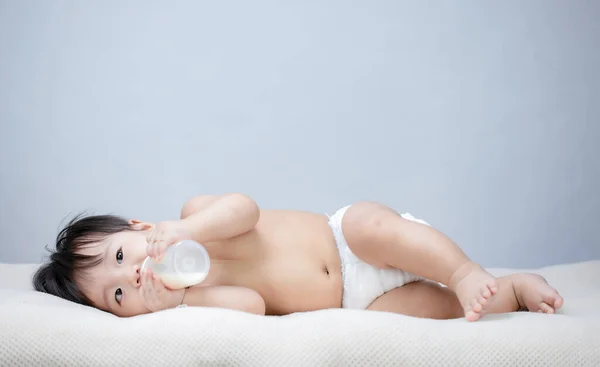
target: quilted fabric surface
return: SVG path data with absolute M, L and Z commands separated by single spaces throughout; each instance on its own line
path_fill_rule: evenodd
M 0 366 L 199 366 L 203 365 L 240 366 L 454 366 L 462 365 L 505 366 L 600 366 L 600 260 L 580 263 L 560 265 L 534 270 L 547 278 L 565 297 L 565 306 L 557 316 L 523 312 L 488 316 L 479 322 L 469 323 L 462 319 L 440 321 L 414 318 L 390 313 L 336 309 L 294 314 L 282 317 L 257 316 L 229 310 L 196 308 L 180 308 L 132 318 L 119 318 L 94 309 L 76 305 L 60 299 L 32 291 L 29 280 L 36 264 L 0 264 Z M 509 269 L 490 269 L 494 274 L 501 275 L 518 271 Z

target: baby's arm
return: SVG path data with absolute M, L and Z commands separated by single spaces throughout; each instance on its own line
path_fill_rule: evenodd
M 261 295 L 255 291 L 249 288 L 234 286 L 213 286 L 211 287 L 193 287 L 186 290 L 182 303 L 189 306 L 212 307 L 223 308 L 237 310 L 260 315 L 265 315 L 265 303 Z
M 252 229 L 258 221 L 260 216 L 260 211 L 255 201 L 245 195 L 236 193 L 217 196 L 210 195 L 202 196 L 198 196 L 188 201 L 183 208 L 181 213 L 182 221 L 187 223 L 193 239 L 200 243 L 212 242 L 235 237 Z

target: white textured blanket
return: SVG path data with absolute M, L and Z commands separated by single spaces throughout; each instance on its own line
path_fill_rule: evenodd
M 209 365 L 236 366 L 500 366 L 600 366 L 600 261 L 589 262 L 556 266 L 535 270 L 545 276 L 565 297 L 565 306 L 559 314 L 516 313 L 489 316 L 476 323 L 469 323 L 462 319 L 442 321 L 420 319 L 386 313 L 338 309 L 296 314 L 283 317 L 262 317 L 228 310 L 191 308 L 176 309 L 124 319 L 32 291 L 29 281 L 36 265 L 0 264 L 0 366 L 192 366 Z M 506 269 L 491 269 L 498 276 L 516 271 Z

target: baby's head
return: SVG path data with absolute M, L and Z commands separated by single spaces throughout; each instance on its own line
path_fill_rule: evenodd
M 147 256 L 146 251 L 147 243 L 146 239 L 147 231 L 152 228 L 152 224 L 133 220 L 129 221 L 121 217 L 110 215 L 98 215 L 94 216 L 77 216 L 69 222 L 56 238 L 56 250 L 51 252 L 50 261 L 39 268 L 32 279 L 35 290 L 51 294 L 70 301 L 100 309 L 124 317 L 137 315 L 150 312 L 145 306 L 139 291 L 140 283 L 139 269 L 142 262 Z

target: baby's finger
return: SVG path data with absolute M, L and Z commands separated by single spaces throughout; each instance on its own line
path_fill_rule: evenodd
M 156 260 L 158 257 L 158 248 L 161 240 L 157 239 L 153 242 L 152 247 L 152 257 Z
M 147 255 L 153 257 L 154 253 L 154 246 L 157 240 L 157 236 L 156 229 L 154 226 L 148 233 L 146 237 L 147 245 Z
M 159 240 L 155 242 L 153 248 L 153 256 L 157 261 L 160 260 L 161 256 L 161 249 L 163 241 L 161 240 Z
M 157 293 L 164 291 L 166 289 L 160 278 L 158 276 L 154 276 L 153 279 L 153 284 L 154 288 Z
M 145 234 L 147 241 L 149 241 L 154 237 L 156 237 L 156 227 L 155 225 L 151 225 L 151 228 L 145 232 Z
M 141 276 L 141 287 L 145 289 L 148 285 L 149 276 L 148 278 L 148 276 L 149 270 L 143 270 Z
M 159 301 L 153 285 L 150 285 L 145 291 L 143 295 L 144 301 L 144 302 L 148 308 L 152 311 L 156 311 L 156 308 L 159 303 Z M 154 284 L 151 281 L 150 284 Z
M 154 256 L 154 240 L 150 240 L 148 243 L 147 250 L 147 254 L 148 256 L 153 258 Z
M 153 247 L 155 240 L 153 236 L 151 236 L 147 238 L 147 255 L 151 257 L 153 257 Z
M 155 275 L 152 270 L 153 269 L 148 269 L 147 274 L 147 281 L 148 289 L 154 289 L 154 279 Z
M 157 250 L 156 255 L 158 259 L 161 259 L 163 256 L 165 252 L 167 245 L 165 241 L 162 241 L 157 244 Z

